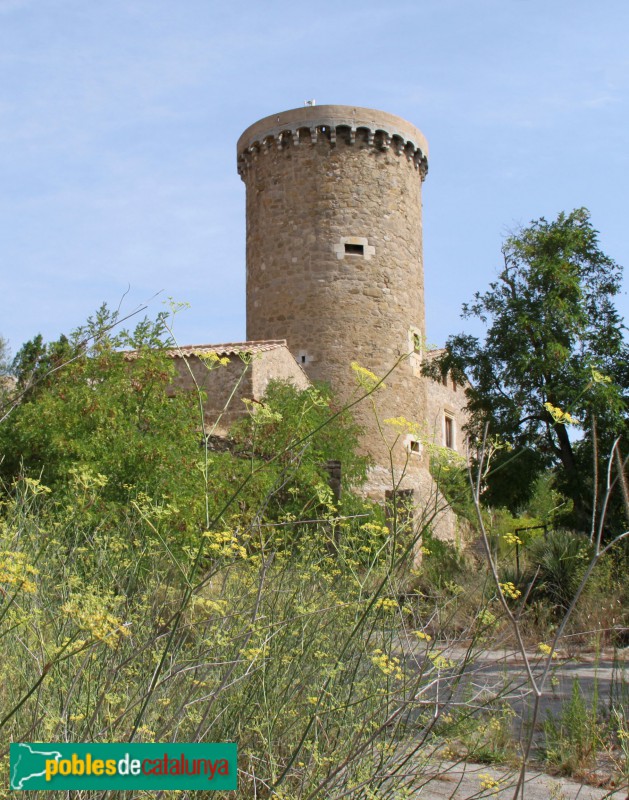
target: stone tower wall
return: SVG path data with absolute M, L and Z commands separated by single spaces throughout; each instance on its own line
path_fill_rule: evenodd
M 247 188 L 247 339 L 285 338 L 291 351 L 311 379 L 329 382 L 345 402 L 355 398 L 356 382 L 349 366 L 353 360 L 382 377 L 403 359 L 386 380 L 387 388 L 375 395 L 380 420 L 401 415 L 418 422 L 426 418 L 425 382 L 419 379 L 419 355 L 407 356 L 416 345 L 423 347 L 425 337 L 422 241 L 421 188 L 427 169 L 427 146 L 422 133 L 404 120 L 382 112 L 343 106 L 323 106 L 298 109 L 263 119 L 245 131 L 238 142 L 238 167 Z M 370 401 L 363 401 L 357 409 L 358 422 L 365 428 L 364 447 L 373 457 L 376 465 L 371 480 L 373 493 L 381 500 L 384 489 L 391 488 L 388 449 L 378 430 Z M 402 432 L 395 448 L 396 481 L 405 470 L 404 486 L 428 485 L 424 457 L 412 448 L 407 434 Z M 389 445 L 394 442 L 400 431 L 384 426 Z

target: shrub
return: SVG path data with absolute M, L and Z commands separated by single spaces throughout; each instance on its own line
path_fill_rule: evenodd
M 64 492 L 65 516 L 59 517 L 58 496 L 30 478 L 6 493 L 0 537 L 0 635 L 3 641 L 1 730 L 4 740 L 73 741 L 239 741 L 239 789 L 243 796 L 265 795 L 274 784 L 279 797 L 360 796 L 363 785 L 388 795 L 422 783 L 424 755 L 440 742 L 432 711 L 424 710 L 438 688 L 447 695 L 457 684 L 457 667 L 416 624 L 400 596 L 400 578 L 407 566 L 396 562 L 392 534 L 365 570 L 344 547 L 331 555 L 323 528 L 307 527 L 298 543 L 278 549 L 273 532 L 266 534 L 257 527 L 209 532 L 201 538 L 201 558 L 188 547 L 175 554 L 167 536 L 170 524 L 162 518 L 138 515 L 128 524 L 103 536 L 96 520 L 71 514 L 69 506 L 82 503 L 83 490 L 75 485 Z M 247 552 L 241 542 L 266 535 L 255 553 Z
M 545 748 L 546 763 L 554 770 L 562 774 L 581 775 L 595 763 L 596 755 L 602 744 L 603 727 L 598 718 L 598 697 L 596 691 L 588 706 L 583 696 L 577 678 L 573 682 L 570 700 L 564 704 L 558 717 L 549 714 L 544 724 Z
M 77 472 L 102 477 L 101 498 L 127 503 L 130 486 L 158 497 L 179 494 L 199 458 L 198 414 L 193 396 L 169 390 L 174 373 L 172 362 L 162 351 L 168 339 L 164 318 L 160 316 L 155 322 L 142 321 L 133 332 L 110 332 L 116 317 L 103 308 L 87 325 L 72 334 L 67 350 L 73 358 L 55 373 L 42 375 L 0 430 L 1 471 L 4 479 L 10 481 L 21 473 L 41 480 L 48 486 L 60 488 L 75 480 Z M 36 358 L 30 365 L 28 375 L 39 374 L 43 368 Z M 124 347 L 136 350 L 135 358 L 131 360 L 120 350 Z M 19 379 L 24 384 L 30 381 L 25 367 Z
M 551 533 L 546 537 L 538 538 L 533 541 L 528 550 L 528 558 L 530 566 L 530 581 L 537 574 L 532 597 L 544 598 L 556 609 L 557 613 L 564 613 L 570 605 L 582 579 L 591 555 L 591 548 L 587 539 L 582 535 L 566 530 L 559 530 Z

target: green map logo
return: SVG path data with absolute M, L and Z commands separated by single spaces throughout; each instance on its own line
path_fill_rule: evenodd
M 65 790 L 88 789 L 115 790 L 160 790 L 164 789 L 209 790 L 233 790 L 237 788 L 237 743 L 110 743 L 88 744 L 48 743 L 15 743 L 10 745 L 10 789 L 15 790 Z

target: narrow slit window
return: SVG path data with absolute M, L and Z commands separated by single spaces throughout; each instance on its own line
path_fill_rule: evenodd
M 453 418 L 446 415 L 444 421 L 444 443 L 446 448 L 454 449 L 454 422 Z
M 357 244 L 345 243 L 344 247 L 345 249 L 345 254 L 352 254 L 357 255 L 364 256 L 364 244 Z
M 306 357 L 305 355 L 301 355 L 301 363 L 304 364 L 306 363 Z

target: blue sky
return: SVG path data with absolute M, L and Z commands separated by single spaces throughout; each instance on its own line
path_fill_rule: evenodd
M 430 171 L 424 187 L 424 230 L 428 341 L 437 344 L 468 325 L 459 319 L 460 305 L 491 282 L 501 264 L 500 246 L 505 235 L 522 223 L 587 205 L 606 253 L 628 268 L 627 189 L 629 174 L 629 4 L 624 0 L 441 0 L 292 3 L 269 1 L 229 3 L 207 0 L 0 0 L 0 335 L 8 338 L 13 351 L 39 331 L 49 340 L 78 326 L 104 301 L 116 307 L 125 293 L 123 311 L 150 300 L 150 313 L 157 313 L 168 296 L 192 304 L 177 320 L 177 335 L 182 344 L 241 340 L 245 334 L 245 191 L 236 171 L 235 143 L 243 130 L 262 116 L 302 105 L 304 100 L 373 107 L 404 117 L 425 132 L 430 145 Z M 616 301 L 625 318 L 629 316 L 626 292 Z

